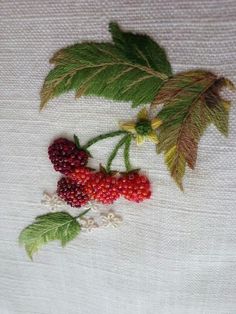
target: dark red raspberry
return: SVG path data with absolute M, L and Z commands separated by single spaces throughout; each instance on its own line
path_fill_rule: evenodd
M 137 172 L 131 172 L 121 176 L 118 181 L 119 182 L 118 184 L 121 195 L 125 197 L 127 200 L 137 202 L 141 202 L 145 200 L 145 199 L 149 199 L 151 195 L 150 183 L 149 179 L 145 176 L 141 175 Z
M 80 184 L 77 183 L 69 178 L 63 177 L 58 181 L 57 188 L 57 193 L 60 198 L 73 207 L 80 207 L 84 205 L 89 201 L 89 197 L 88 196 L 84 190 L 84 186 Z
M 100 172 L 93 173 L 90 179 L 85 185 L 85 190 L 87 194 L 88 194 L 90 198 L 98 201 L 104 204 L 110 204 L 112 203 L 119 198 L 120 194 L 118 187 L 118 181 L 116 177 L 110 174 L 108 174 L 102 171 L 98 171 Z
M 84 184 L 88 181 L 89 181 L 93 173 L 93 170 L 91 168 L 85 167 L 80 167 L 76 169 L 72 173 L 67 176 L 72 179 L 78 183 L 80 183 Z
M 89 154 L 84 151 L 77 148 L 74 142 L 68 140 L 63 138 L 60 138 L 56 140 L 49 146 L 48 150 L 48 154 L 51 161 L 54 166 L 55 170 L 60 172 L 65 175 L 67 175 L 71 173 L 77 168 L 86 165 L 88 160 L 88 155 Z

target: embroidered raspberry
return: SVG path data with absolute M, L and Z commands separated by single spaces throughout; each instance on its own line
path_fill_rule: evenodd
M 49 146 L 48 150 L 48 154 L 51 161 L 54 166 L 55 170 L 60 172 L 63 174 L 67 175 L 74 171 L 76 168 L 87 165 L 88 157 L 89 157 L 88 153 L 84 151 L 77 148 L 74 142 L 68 140 L 63 138 L 60 138 L 56 140 Z
M 90 179 L 93 173 L 93 170 L 91 168 L 85 167 L 80 167 L 76 169 L 70 174 L 67 176 L 78 183 L 82 183 L 83 184 L 87 183 Z
M 91 177 L 88 181 L 85 186 L 85 190 L 91 199 L 97 200 L 98 201 L 104 204 L 111 204 L 116 200 L 119 198 L 120 194 L 118 187 L 118 181 L 116 177 L 110 174 L 108 174 L 102 171 L 98 171 L 100 172 L 93 173 Z
M 127 200 L 135 202 L 141 202 L 145 200 L 145 199 L 149 199 L 151 195 L 150 183 L 149 179 L 145 176 L 141 175 L 137 172 L 131 172 L 121 176 L 118 181 L 120 183 L 118 184 L 121 195 L 125 197 Z
M 69 178 L 63 177 L 58 181 L 57 188 L 57 193 L 60 198 L 73 207 L 80 207 L 84 205 L 89 201 L 89 197 L 88 196 L 84 190 L 84 186 L 74 181 Z

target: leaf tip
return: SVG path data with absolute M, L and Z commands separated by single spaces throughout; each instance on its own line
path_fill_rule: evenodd
M 182 178 L 178 178 L 173 175 L 171 175 L 176 184 L 181 191 L 184 192 L 184 190 Z
M 73 136 L 75 144 L 78 149 L 81 149 L 81 147 L 79 139 L 76 135 L 75 133 L 74 136 Z
M 225 84 L 225 85 L 228 89 L 232 91 L 236 91 L 236 87 L 231 80 L 225 78 L 224 80 Z
M 33 262 L 33 254 L 26 249 L 27 254 L 31 261 Z
M 40 104 L 39 110 L 39 114 L 40 113 L 44 110 L 45 106 L 44 104 Z
M 42 112 L 45 108 L 47 104 L 48 100 L 47 101 L 43 95 L 43 91 L 41 91 L 40 96 L 41 101 L 40 99 L 39 113 L 40 112 Z
M 109 32 L 112 33 L 119 31 L 120 31 L 120 28 L 117 22 L 113 21 L 112 21 L 110 22 L 109 23 Z
M 181 183 L 177 183 L 179 188 L 183 193 L 184 191 L 184 189 L 182 181 Z
M 27 253 L 28 256 L 33 263 L 33 255 L 32 255 L 29 253 Z
M 222 135 L 226 138 L 228 138 L 229 133 L 228 130 L 229 132 L 228 128 L 226 129 L 222 131 L 221 130 Z

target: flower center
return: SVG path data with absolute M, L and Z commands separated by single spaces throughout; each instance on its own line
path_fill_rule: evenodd
M 138 122 L 137 122 L 135 126 L 135 129 L 138 134 L 143 135 L 147 135 L 152 131 L 151 122 L 148 120 L 142 120 Z

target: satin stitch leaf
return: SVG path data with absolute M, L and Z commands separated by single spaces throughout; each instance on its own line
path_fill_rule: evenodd
M 55 213 L 48 213 L 48 214 L 36 217 L 35 222 L 24 229 L 21 233 L 19 239 L 20 243 L 24 245 L 27 252 L 30 258 L 32 259 L 33 254 L 37 252 L 42 246 L 50 241 L 56 240 L 60 241 L 62 246 L 65 246 L 68 242 L 72 240 L 77 236 L 80 231 L 80 225 L 74 217 L 69 214 L 65 212 L 57 212 Z
M 222 134 L 227 135 L 228 131 L 228 110 L 230 103 L 222 98 L 219 93 L 223 86 L 229 86 L 229 81 L 223 78 L 219 78 L 214 74 L 209 72 L 196 70 L 198 71 L 191 71 L 178 74 L 168 80 L 160 91 L 153 102 L 153 106 L 164 104 L 163 109 L 159 112 L 158 116 L 163 122 L 159 129 L 160 130 L 159 137 L 158 152 L 164 152 L 166 164 L 170 171 L 171 175 L 174 179 L 179 187 L 183 189 L 182 181 L 185 171 L 186 164 L 193 170 L 196 163 L 198 144 L 201 137 L 209 124 L 213 123 Z
M 75 91 L 76 97 L 84 95 L 94 95 L 116 100 L 125 101 L 131 101 L 134 107 L 143 104 L 152 102 L 163 83 L 171 74 L 171 68 L 164 50 L 148 36 L 122 32 L 116 23 L 110 23 L 110 30 L 115 43 L 84 43 L 76 44 L 60 50 L 54 54 L 50 61 L 55 67 L 50 71 L 45 80 L 41 93 L 41 109 L 45 107 L 48 101 L 68 91 Z

